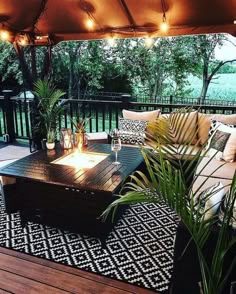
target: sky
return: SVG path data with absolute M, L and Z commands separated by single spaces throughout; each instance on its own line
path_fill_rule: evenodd
M 225 43 L 225 45 L 224 46 L 220 48 L 216 48 L 215 55 L 216 53 L 216 58 L 220 60 L 227 60 L 236 59 L 236 38 L 230 35 L 229 34 L 229 38 L 230 42 Z

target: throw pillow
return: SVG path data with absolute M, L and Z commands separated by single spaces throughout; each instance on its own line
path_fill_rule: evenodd
M 150 122 L 155 121 L 155 119 L 159 116 L 160 112 L 160 109 L 152 111 L 141 111 L 139 112 L 126 110 L 124 109 L 122 110 L 123 118 L 127 119 L 138 120 L 144 120 Z
M 204 142 L 207 142 L 209 131 L 211 124 L 211 120 L 213 120 L 226 124 L 236 125 L 236 114 L 227 115 L 225 114 L 208 114 L 198 112 L 198 125 L 199 127 L 198 132 L 198 136 L 200 140 L 200 144 L 202 145 L 206 143 Z
M 229 205 L 228 196 L 230 194 L 226 194 L 228 195 L 225 195 L 223 201 L 222 201 L 220 206 L 218 216 L 219 214 L 219 219 L 220 223 L 222 223 L 224 218 L 224 216 L 226 209 L 226 205 Z M 232 214 L 230 220 L 230 224 L 235 230 L 236 228 L 236 203 L 235 201 L 233 208 Z
M 144 145 L 145 141 L 145 135 L 140 133 L 125 131 L 121 130 L 119 131 L 119 135 L 122 144 L 130 144 L 134 145 L 136 144 L 140 145 Z
M 180 113 L 171 113 L 171 117 L 170 118 L 171 124 L 175 127 L 173 141 L 175 143 L 181 144 L 191 142 L 191 144 L 195 144 L 197 141 L 197 126 L 198 114 L 197 110 L 192 112 L 179 114 Z M 193 139 L 193 135 L 194 133 L 194 137 Z
M 121 140 L 122 143 L 125 144 L 144 144 L 145 138 L 145 131 L 147 123 L 147 121 L 141 120 L 136 120 L 120 118 L 119 121 L 119 133 Z
M 207 154 L 210 157 L 214 157 L 219 160 L 224 160 L 227 162 L 232 162 L 235 160 L 236 150 L 236 125 L 227 125 L 214 120 L 212 120 L 212 121 L 209 133 L 209 138 L 207 146 L 208 151 Z
M 219 182 L 214 185 L 208 188 L 197 196 L 195 200 L 196 205 L 197 209 L 199 207 L 201 215 L 203 215 L 204 220 L 208 220 L 209 219 L 215 215 L 220 205 L 225 193 L 223 183 Z

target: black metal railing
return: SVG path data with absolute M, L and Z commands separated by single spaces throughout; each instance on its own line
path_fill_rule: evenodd
M 196 104 L 189 104 L 181 103 L 177 104 L 155 103 L 145 103 L 129 101 L 129 99 L 123 99 L 119 101 L 93 100 L 84 100 L 66 99 L 65 102 L 66 107 L 63 113 L 59 118 L 59 129 L 63 127 L 68 127 L 74 129 L 74 128 L 68 116 L 75 117 L 78 113 L 90 118 L 86 127 L 87 132 L 93 132 L 104 131 L 109 132 L 110 129 L 119 127 L 119 119 L 122 115 L 122 109 L 126 109 L 140 111 L 148 111 L 158 109 L 160 109 L 162 113 L 168 113 L 182 107 L 191 106 L 196 109 L 200 108 L 200 111 L 206 113 L 214 113 L 231 114 L 236 113 L 236 105 L 204 105 L 200 106 Z M 27 99 L 16 97 L 8 97 L 6 92 L 4 96 L 0 96 L 0 137 L 8 133 L 11 141 L 15 139 L 28 139 L 32 138 L 32 99 Z
M 128 96 L 130 101 L 141 103 L 146 103 L 169 104 L 176 104 L 195 105 L 199 105 L 199 102 L 203 105 L 220 105 L 220 107 L 223 103 L 225 106 L 236 106 L 236 99 L 219 99 L 221 98 L 216 99 L 208 98 L 204 99 L 201 103 L 200 98 L 184 97 L 177 97 L 172 95 L 168 96 L 160 97 L 152 97 L 144 95 L 131 95 L 126 93 L 116 92 L 97 92 L 99 93 L 91 94 L 89 93 L 85 94 L 85 93 L 80 96 L 84 99 L 81 100 L 95 100 L 118 101 L 122 101 L 124 97 Z

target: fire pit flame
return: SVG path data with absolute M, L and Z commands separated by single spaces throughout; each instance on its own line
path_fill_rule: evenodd
M 75 152 L 71 153 L 56 160 L 51 162 L 51 163 L 56 164 L 66 165 L 71 166 L 76 168 L 80 168 L 89 169 L 94 167 L 108 156 L 108 154 L 103 153 L 83 152 L 82 151 L 79 147 L 77 152 Z

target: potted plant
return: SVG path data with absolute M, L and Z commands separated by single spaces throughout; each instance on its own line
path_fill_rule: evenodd
M 50 149 L 54 149 L 55 146 L 56 132 L 54 129 L 51 129 L 47 131 L 47 138 L 46 145 L 47 149 L 52 150 Z
M 124 185 L 119 196 L 104 212 L 102 216 L 106 218 L 109 213 L 113 212 L 114 215 L 118 205 L 126 204 L 133 204 L 141 202 L 165 203 L 177 213 L 189 234 L 189 242 L 194 241 L 201 273 L 201 288 L 198 293 L 211 294 L 217 294 L 224 293 L 224 287 L 231 270 L 235 264 L 236 260 L 234 254 L 229 266 L 225 269 L 225 262 L 228 253 L 236 243 L 236 238 L 231 229 L 231 224 L 234 206 L 236 199 L 236 173 L 235 173 L 230 190 L 226 196 L 226 207 L 221 225 L 219 227 L 217 216 L 207 218 L 206 216 L 210 208 L 203 210 L 195 195 L 201 187 L 201 185 L 195 193 L 192 188 L 195 181 L 197 181 L 196 171 L 202 159 L 206 154 L 205 145 L 201 146 L 196 154 L 188 151 L 193 147 L 198 145 L 200 141 L 193 142 L 199 129 L 195 128 L 194 132 L 190 132 L 183 145 L 173 144 L 173 134 L 177 133 L 182 134 L 180 127 L 184 125 L 184 120 L 183 112 L 188 115 L 192 111 L 184 109 L 175 113 L 175 117 L 173 121 L 170 116 L 163 119 L 158 119 L 150 126 L 155 135 L 148 134 L 149 139 L 154 147 L 154 151 L 143 147 L 142 152 L 146 166 L 146 172 L 138 171 L 130 176 L 130 180 Z M 214 231 L 217 226 L 217 237 L 214 245 L 211 249 L 211 256 L 210 260 L 205 250 Z M 204 196 L 206 201 L 212 196 L 210 191 Z M 209 162 L 213 159 L 209 158 Z
M 34 130 L 40 134 L 41 138 L 46 138 L 49 148 L 52 148 L 53 143 L 55 143 L 57 127 L 57 122 L 59 114 L 63 111 L 63 104 L 59 103 L 59 99 L 66 93 L 58 89 L 52 84 L 50 80 L 45 79 L 43 80 L 40 79 L 35 82 L 34 87 L 34 93 L 38 100 L 37 103 L 37 110 L 39 114 L 38 122 L 37 122 Z
M 91 117 L 81 116 L 77 115 L 75 119 L 69 116 L 70 119 L 75 129 L 75 145 L 81 152 L 82 147 L 86 146 L 87 144 L 86 127 L 88 122 Z

